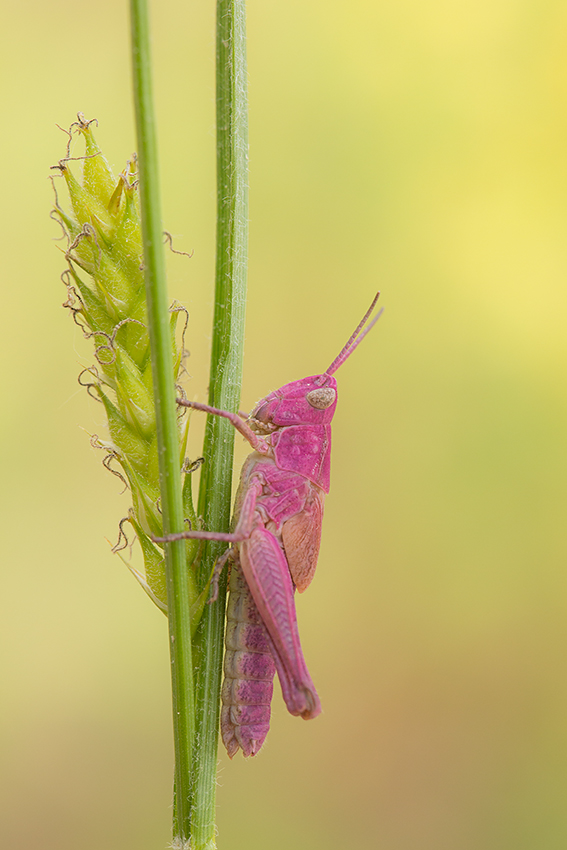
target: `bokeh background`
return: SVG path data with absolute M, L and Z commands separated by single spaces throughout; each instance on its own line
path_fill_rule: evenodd
M 249 0 L 250 143 L 250 275 L 243 408 L 283 383 L 327 367 L 380 287 L 385 312 L 377 327 L 339 374 L 340 404 L 335 419 L 332 481 L 317 577 L 298 605 L 304 650 L 325 711 L 313 724 L 288 716 L 277 693 L 268 744 L 255 761 L 220 759 L 218 802 L 219 847 L 234 850 L 479 850 L 563 850 L 567 845 L 566 323 L 567 319 L 567 7 L 558 0 L 354 0 L 349 4 L 335 0 Z M 104 472 L 86 434 L 101 429 L 101 413 L 77 386 L 77 372 L 93 358 L 65 311 L 57 227 L 48 218 L 52 197 L 48 168 L 63 155 L 66 138 L 55 125 L 69 126 L 78 110 L 99 120 L 98 138 L 118 172 L 134 147 L 126 3 L 4 0 L 2 51 L 1 357 L 2 585 L 0 846 L 65 850 L 157 850 L 169 842 L 172 757 L 166 623 L 109 549 L 128 504 L 116 480 Z M 214 3 L 168 1 L 153 4 L 155 69 L 165 224 L 192 259 L 170 256 L 170 291 L 189 308 L 190 392 L 206 398 L 214 261 Z M 192 452 L 200 452 L 196 426 Z

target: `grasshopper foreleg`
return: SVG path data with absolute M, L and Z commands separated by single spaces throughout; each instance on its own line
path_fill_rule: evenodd
M 271 448 L 266 440 L 262 437 L 257 435 L 239 415 L 228 411 L 224 411 L 201 403 L 180 398 L 176 398 L 177 404 L 228 419 L 232 424 L 250 444 L 253 448 L 261 454 L 267 455 L 271 453 Z

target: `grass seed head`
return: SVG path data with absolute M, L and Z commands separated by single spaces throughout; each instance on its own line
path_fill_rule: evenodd
M 86 370 L 94 382 L 83 382 L 104 406 L 111 442 L 106 449 L 121 466 L 131 492 L 133 507 L 128 519 L 136 532 L 144 556 L 146 589 L 162 609 L 166 603 L 163 549 L 152 542 L 151 535 L 163 536 L 163 529 L 159 501 L 159 477 L 156 426 L 144 281 L 142 239 L 135 154 L 116 179 L 92 132 L 96 122 L 87 121 L 80 112 L 77 121 L 70 127 L 67 154 L 57 167 L 65 181 L 70 203 L 70 211 L 60 207 L 58 198 L 52 215 L 61 224 L 69 243 L 65 255 L 69 267 L 62 275 L 69 291 L 65 306 L 71 310 L 74 320 L 92 342 L 96 364 Z M 175 342 L 179 308 L 172 308 L 170 330 L 176 383 L 182 368 L 182 347 Z M 192 524 L 198 523 L 192 503 L 190 481 L 185 480 L 184 499 L 186 514 Z M 71 139 L 77 133 L 84 142 L 84 157 L 70 157 Z M 191 563 L 197 555 L 198 548 L 193 540 L 186 546 Z M 77 179 L 73 171 L 77 162 L 82 162 L 82 180 Z

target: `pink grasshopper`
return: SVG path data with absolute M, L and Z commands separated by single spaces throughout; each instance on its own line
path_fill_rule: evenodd
M 227 560 L 232 560 L 222 695 L 221 734 L 230 758 L 241 748 L 245 757 L 258 753 L 268 732 L 274 673 L 277 669 L 286 706 L 291 714 L 310 719 L 320 714 L 321 705 L 304 660 L 298 632 L 293 589 L 303 592 L 313 579 L 318 557 L 325 495 L 329 492 L 330 478 L 331 424 L 337 402 L 336 372 L 378 320 L 382 310 L 362 332 L 379 298 L 379 292 L 362 320 L 330 367 L 322 374 L 286 384 L 260 401 L 245 422 L 239 415 L 202 404 L 179 399 L 178 404 L 227 418 L 254 448 L 243 467 L 235 505 L 232 533 L 222 533 L 192 530 L 167 536 L 167 540 L 194 538 L 224 541 L 231 545 L 217 563 L 217 576 Z

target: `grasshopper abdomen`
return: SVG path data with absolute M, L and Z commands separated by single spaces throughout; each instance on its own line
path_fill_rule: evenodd
M 261 747 L 269 730 L 271 704 L 275 666 L 266 630 L 237 560 L 232 566 L 230 582 L 230 595 L 227 616 L 227 626 L 225 642 L 224 677 L 222 692 L 221 731 L 223 742 L 231 759 L 240 747 L 245 756 L 255 755 Z

